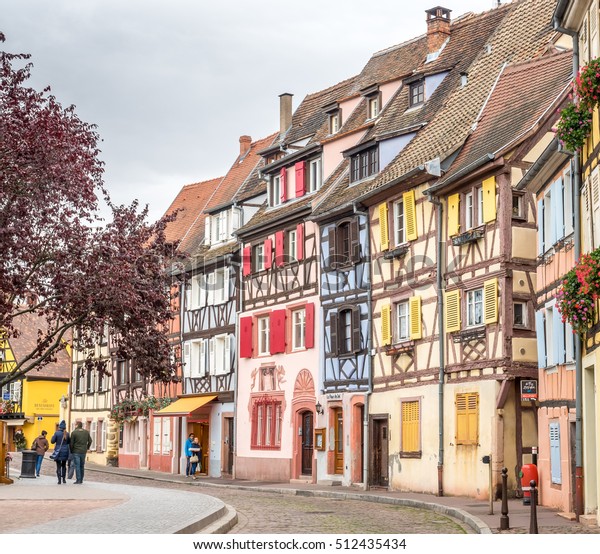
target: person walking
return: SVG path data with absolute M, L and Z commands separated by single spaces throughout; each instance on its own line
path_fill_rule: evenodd
M 190 449 L 192 445 L 194 438 L 194 433 L 190 433 L 184 444 L 184 454 L 186 457 L 186 477 L 190 476 L 191 465 L 190 461 L 191 455 Z
M 88 451 L 92 443 L 92 439 L 90 434 L 83 426 L 82 422 L 78 421 L 71 435 L 71 441 L 70 446 L 73 457 L 73 461 L 75 469 L 76 480 L 74 484 L 83 484 L 85 459 Z
M 192 475 L 192 479 L 196 480 L 196 470 L 199 464 L 201 464 L 202 454 L 202 450 L 198 437 L 195 437 L 190 448 L 191 457 L 190 458 L 191 465 L 190 474 Z
M 58 429 L 55 432 L 51 439 L 51 443 L 56 445 L 55 450 L 56 455 L 54 459 L 56 463 L 56 472 L 58 480 L 58 484 L 62 483 L 66 484 L 66 463 L 68 459 L 70 450 L 70 436 L 66 429 L 66 424 L 64 420 L 60 422 Z
M 37 477 L 40 477 L 41 465 L 46 452 L 49 448 L 49 444 L 46 437 L 47 431 L 43 430 L 40 435 L 33 442 L 32 446 L 32 450 L 35 450 L 37 455 L 36 462 L 36 470 L 35 472 Z

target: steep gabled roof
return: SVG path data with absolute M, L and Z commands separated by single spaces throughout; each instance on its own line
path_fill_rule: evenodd
M 572 77 L 572 52 L 549 54 L 541 58 L 507 66 L 497 83 L 482 113 L 475 130 L 467 140 L 457 158 L 443 177 L 433 188 L 438 189 L 488 154 L 496 154 L 524 139 L 528 131 L 532 131 L 539 119 L 563 97 Z
M 166 212 L 167 215 L 177 212 L 177 217 L 173 222 L 169 223 L 166 229 L 166 236 L 169 241 L 180 241 L 179 250 L 185 254 L 190 254 L 203 242 L 205 228 L 204 223 L 205 216 L 203 212 L 206 208 L 212 195 L 224 178 L 220 177 L 216 179 L 185 185 L 180 191 Z

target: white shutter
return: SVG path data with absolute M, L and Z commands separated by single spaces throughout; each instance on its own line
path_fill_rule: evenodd
M 572 327 L 567 321 L 565 324 L 565 363 L 574 363 L 575 359 L 575 338 Z
M 205 243 L 206 245 L 210 245 L 212 240 L 212 235 L 211 231 L 212 225 L 212 220 L 211 216 L 207 215 L 205 218 Z
M 223 301 L 226 302 L 230 299 L 232 295 L 230 283 L 230 269 L 231 268 L 227 267 L 224 269 L 223 290 Z
M 90 427 L 90 431 L 89 431 L 91 436 L 92 442 L 88 450 L 94 451 L 96 450 L 97 436 L 97 423 L 95 420 L 91 422 Z
M 153 453 L 158 454 L 161 452 L 161 443 L 162 427 L 162 423 L 163 417 L 154 417 L 153 420 L 154 429 L 153 430 Z
M 552 317 L 553 341 L 553 360 L 554 364 L 563 364 L 565 361 L 565 327 L 560 316 L 555 306 L 551 309 Z
M 536 312 L 536 328 L 537 342 L 538 364 L 538 368 L 544 368 L 547 366 L 546 357 L 546 350 L 545 327 L 544 309 Z
M 169 454 L 172 448 L 171 435 L 171 418 L 166 417 L 162 418 L 155 418 L 163 420 L 162 425 L 162 435 L 161 439 L 162 447 L 162 454 Z
M 185 289 L 185 304 L 184 309 L 186 310 L 190 310 L 193 308 L 192 301 L 193 296 L 192 292 L 194 287 L 193 286 L 193 278 L 191 283 L 186 284 Z
M 590 181 L 589 177 L 584 181 L 581 193 L 581 200 L 583 215 L 583 222 L 584 222 L 582 231 L 583 237 L 583 246 L 585 252 L 590 252 L 592 248 L 592 241 L 591 214 L 592 212 L 590 198 Z
M 106 421 L 102 421 L 101 438 L 101 451 L 104 452 L 106 451 L 107 435 Z M 159 419 L 161 418 L 156 418 Z
M 184 345 L 184 359 L 183 361 L 184 365 L 183 372 L 184 376 L 190 376 L 191 372 L 191 346 L 189 342 L 185 342 Z
M 589 36 L 588 17 L 587 12 L 584 18 L 579 32 L 580 48 L 581 57 L 580 60 L 580 65 L 586 64 L 590 60 L 589 53 Z
M 222 374 L 226 374 L 230 372 L 231 367 L 232 355 L 232 335 L 227 335 L 224 340 L 224 350 L 223 363 Z
M 207 292 L 207 305 L 210 306 L 214 305 L 215 301 L 215 290 L 216 276 L 215 272 L 205 275 L 205 280 Z
M 537 213 L 538 219 L 538 255 L 541 256 L 544 254 L 545 250 L 544 232 L 545 230 L 544 215 L 544 204 L 543 200 L 539 200 Z
M 209 372 L 212 376 L 216 374 L 216 370 L 215 347 L 215 338 L 211 337 L 209 340 L 209 351 L 208 358 L 209 368 Z
M 233 232 L 240 228 L 242 224 L 242 212 L 241 208 L 237 207 L 233 207 L 232 210 L 232 216 L 231 220 L 232 222 L 231 231 Z
M 597 166 L 592 173 L 591 184 L 591 202 L 593 215 L 592 224 L 593 248 L 598 248 L 600 245 L 600 170 Z
M 590 7 L 589 16 L 589 41 L 590 59 L 594 59 L 598 57 L 598 0 L 593 0 Z
M 572 234 L 574 229 L 574 214 L 573 191 L 571 175 L 570 169 L 564 173 L 563 178 L 564 217 L 564 233 L 566 237 Z
M 554 221 L 555 228 L 554 229 L 555 241 L 561 240 L 565 236 L 564 225 L 563 194 L 563 183 L 561 177 L 552 184 L 552 191 L 551 195 L 552 199 L 552 217 Z
M 206 348 L 207 339 L 203 339 L 200 341 L 199 352 L 199 374 L 202 376 L 206 375 L 207 371 Z

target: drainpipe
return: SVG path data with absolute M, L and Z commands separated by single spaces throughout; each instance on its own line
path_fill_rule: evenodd
M 363 441 L 364 445 L 363 454 L 363 485 L 365 491 L 369 489 L 368 474 L 369 430 L 369 400 L 373 390 L 372 359 L 371 353 L 372 345 L 372 301 L 370 245 L 370 232 L 368 211 L 360 210 L 355 202 L 353 208 L 355 215 L 364 215 L 366 218 L 366 239 L 364 256 L 365 258 L 365 273 L 368 277 L 369 281 L 367 292 L 367 311 L 368 317 L 366 353 L 368 376 L 368 388 L 365 394 L 363 428 Z
M 234 374 L 234 415 L 233 438 L 234 445 L 233 454 L 234 457 L 232 473 L 232 478 L 236 479 L 236 470 L 237 466 L 236 462 L 237 452 L 237 432 L 238 424 L 237 420 L 238 394 L 239 356 L 236 345 L 236 351 L 235 358 L 237 361 Z M 239 324 L 240 316 L 243 306 L 243 291 L 244 291 L 241 273 L 241 263 L 233 261 L 230 254 L 228 261 L 228 264 L 236 268 L 236 280 L 238 284 L 240 298 L 238 308 L 236 311 L 235 332 L 236 342 L 239 335 Z
M 574 335 L 575 343 L 576 397 L 576 435 L 575 448 L 576 452 L 575 469 L 575 511 L 577 522 L 583 513 L 584 506 L 583 487 L 583 448 L 582 431 L 583 427 L 582 420 L 583 411 L 582 396 L 582 381 L 583 377 L 582 366 L 582 342 L 580 336 Z M 581 180 L 581 173 L 580 150 L 574 153 L 573 162 L 573 184 L 575 201 L 574 206 L 574 257 L 577 262 L 581 255 L 581 220 L 580 216 Z M 554 17 L 553 24 L 555 30 L 572 37 L 573 53 L 573 76 L 577 75 L 579 68 L 579 41 L 578 33 L 560 26 L 559 17 Z
M 445 343 L 443 312 L 444 307 L 443 296 L 443 284 L 442 267 L 443 245 L 442 228 L 443 230 L 443 203 L 435 196 L 430 194 L 428 198 L 436 207 L 437 217 L 436 233 L 437 237 L 436 273 L 438 324 L 439 371 L 438 396 L 438 408 L 439 412 L 438 425 L 439 444 L 438 449 L 438 496 L 444 497 L 443 484 L 444 442 L 444 390 L 445 368 Z

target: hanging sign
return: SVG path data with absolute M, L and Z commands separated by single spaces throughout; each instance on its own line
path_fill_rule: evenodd
M 526 379 L 520 381 L 521 389 L 521 401 L 534 401 L 538 399 L 538 381 L 535 379 Z

